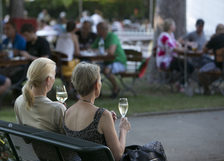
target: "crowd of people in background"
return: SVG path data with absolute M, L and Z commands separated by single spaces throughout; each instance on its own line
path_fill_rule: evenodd
M 126 117 L 121 119 L 119 127 L 119 136 L 117 135 L 114 124 L 116 118 L 116 114 L 103 108 L 100 108 L 94 105 L 95 99 L 99 97 L 102 85 L 101 76 L 102 72 L 112 85 L 112 98 L 116 98 L 119 94 L 120 88 L 117 82 L 115 75 L 126 70 L 127 64 L 127 59 L 121 43 L 117 35 L 113 31 L 121 30 L 125 25 L 130 27 L 131 23 L 127 19 L 123 24 L 115 19 L 110 28 L 108 24 L 97 9 L 91 17 L 86 10 L 79 21 L 67 20 L 65 12 L 61 12 L 57 24 L 55 21 L 51 21 L 51 17 L 45 9 L 37 17 L 38 26 L 34 26 L 28 23 L 23 24 L 18 33 L 16 30 L 16 24 L 11 20 L 4 23 L 4 31 L 5 37 L 0 47 L 3 51 L 4 48 L 12 49 L 12 56 L 22 56 L 31 61 L 28 67 L 23 65 L 11 68 L 0 68 L 0 95 L 21 77 L 21 73 L 26 73 L 26 81 L 16 99 L 14 107 L 18 123 L 31 126 L 45 130 L 65 134 L 69 136 L 77 137 L 105 145 L 109 147 L 116 161 L 120 160 L 125 150 L 126 139 L 127 133 L 131 127 L 129 122 Z M 217 77 L 208 77 L 204 72 L 215 70 L 223 70 L 223 63 L 215 60 L 217 60 L 218 54 L 213 61 L 207 54 L 212 49 L 214 54 L 219 49 L 224 47 L 224 24 L 217 25 L 216 32 L 209 41 L 207 41 L 203 30 L 205 23 L 201 18 L 196 21 L 196 30 L 183 36 L 178 40 L 175 38 L 174 33 L 176 28 L 175 21 L 171 19 L 164 20 L 163 32 L 159 35 L 157 43 L 156 60 L 157 68 L 166 71 L 170 70 L 180 72 L 182 78 L 177 80 L 180 86 L 184 86 L 184 60 L 178 57 L 178 53 L 184 53 L 186 49 L 193 51 L 195 47 L 202 57 L 187 61 L 187 73 L 190 77 L 196 70 L 199 74 L 199 83 L 203 86 L 205 95 L 209 93 L 209 84 L 214 81 Z M 62 74 L 68 77 L 67 81 L 72 85 L 79 96 L 77 102 L 67 109 L 63 104 L 49 99 L 46 94 L 52 89 L 55 80 L 57 64 L 51 58 L 53 50 L 64 53 L 68 57 L 61 60 L 68 63 L 62 67 Z M 96 65 L 84 62 L 76 62 L 75 57 L 80 55 L 82 50 L 99 50 L 103 42 L 103 51 L 98 51 L 101 55 L 114 56 L 114 60 Z M 54 31 L 57 35 L 54 44 L 39 36 L 36 30 L 43 31 L 47 31 L 50 37 L 52 36 L 50 31 Z M 147 20 L 142 26 L 135 24 L 136 28 L 146 31 L 149 28 Z M 40 159 L 44 149 L 40 149 L 35 151 Z M 72 155 L 70 159 L 81 160 L 78 156 Z
M 179 82 L 183 88 L 184 83 L 190 79 L 193 72 L 195 71 L 197 76 L 198 84 L 200 86 L 202 86 L 204 94 L 210 94 L 211 92 L 209 88 L 209 84 L 218 79 L 221 75 L 209 75 L 208 72 L 213 72 L 218 70 L 222 71 L 223 69 L 222 63 L 223 59 L 217 63 L 217 55 L 216 51 L 221 48 L 224 48 L 223 30 L 224 24 L 218 24 L 216 29 L 216 33 L 213 35 L 209 41 L 206 38 L 204 31 L 204 27 L 205 23 L 203 19 L 198 19 L 195 24 L 196 30 L 186 34 L 181 37 L 177 41 L 174 36 L 175 24 L 174 20 L 170 19 L 166 19 L 164 22 L 164 31 L 160 35 L 157 42 L 156 62 L 158 68 L 164 70 L 179 71 L 181 75 L 180 79 L 175 81 L 178 83 Z M 183 55 L 186 51 L 191 51 L 200 55 L 201 56 L 195 57 L 191 57 L 187 59 L 186 66 L 184 63 L 184 59 L 179 57 L 178 55 Z M 185 67 L 188 75 L 187 80 L 184 79 L 185 75 L 184 74 Z M 211 58 L 211 55 L 214 55 L 214 59 Z
M 24 24 L 18 32 L 15 23 L 9 19 L 4 24 L 4 36 L 2 36 L 3 41 L 2 42 L 1 49 L 8 48 L 13 48 L 14 56 L 18 55 L 26 58 L 32 61 L 39 57 L 51 57 L 51 53 L 52 49 L 61 52 L 65 53 L 68 57 L 63 60 L 69 62 L 67 66 L 63 66 L 62 72 L 70 78 L 71 76 L 72 70 L 77 63 L 74 59 L 74 55 L 80 55 L 81 50 L 97 49 L 101 39 L 103 37 L 105 48 L 108 53 L 116 56 L 115 60 L 113 64 L 107 64 L 101 69 L 111 83 L 113 87 L 112 95 L 117 96 L 120 90 L 113 75 L 126 69 L 126 58 L 118 38 L 113 32 L 116 31 L 121 31 L 125 29 L 148 31 L 150 27 L 149 21 L 145 21 L 141 23 L 137 22 L 131 22 L 130 20 L 126 19 L 122 21 L 118 19 L 113 19 L 113 22 L 109 24 L 103 17 L 102 13 L 98 10 L 95 10 L 91 16 L 88 11 L 84 11 L 78 20 L 68 20 L 64 11 L 60 12 L 58 19 L 53 19 L 46 9 L 43 9 L 37 16 L 37 25 L 29 24 Z M 187 72 L 189 76 L 195 71 L 205 72 L 205 70 L 212 68 L 213 59 L 207 53 L 208 49 L 213 49 L 210 45 L 206 46 L 207 40 L 203 29 L 205 24 L 204 20 L 198 19 L 195 24 L 196 30 L 185 35 L 177 39 L 174 37 L 175 27 L 175 22 L 170 19 L 164 20 L 164 31 L 158 36 L 156 62 L 158 68 L 164 70 L 175 70 L 179 72 L 183 75 L 184 71 L 184 64 L 183 59 L 179 59 L 178 54 L 186 48 L 192 50 L 197 49 L 197 51 L 203 52 L 202 56 L 197 58 L 190 58 L 187 64 Z M 18 75 L 26 70 L 23 66 L 18 66 L 17 69 L 0 69 L 1 79 L 1 85 L 5 87 L 5 82 L 9 87 L 9 84 L 14 83 L 18 81 Z M 182 87 L 185 82 L 182 75 L 182 78 L 179 82 Z M 207 87 L 204 87 L 204 93 L 209 93 Z M 217 30 L 223 27 L 221 23 Z M 5 81 L 9 79 L 11 81 Z M 221 32 L 216 34 L 221 34 Z

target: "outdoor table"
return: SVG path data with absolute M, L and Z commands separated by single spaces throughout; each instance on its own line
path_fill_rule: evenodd
M 79 59 L 82 60 L 88 60 L 92 62 L 93 61 L 97 61 L 97 62 L 101 61 L 99 62 L 113 61 L 115 57 L 114 55 L 107 55 L 107 53 L 106 53 L 102 55 L 98 54 L 96 51 L 92 50 L 83 50 L 85 51 L 80 51 L 80 55 L 74 57 Z
M 183 51 L 179 51 L 178 54 L 179 56 L 183 56 L 184 62 L 184 83 L 185 93 L 188 95 L 193 95 L 185 92 L 188 90 L 188 84 L 187 79 L 188 81 L 187 70 L 187 63 L 188 57 L 192 57 L 192 58 L 196 57 L 200 57 L 202 56 L 202 52 L 200 51 L 184 50 Z
M 12 59 L 0 59 L 0 67 L 11 67 L 16 66 L 29 64 L 30 62 L 30 60 L 26 59 L 23 57 L 15 57 Z
M 78 55 L 80 56 L 75 56 L 75 58 L 77 58 L 81 60 L 97 61 L 104 61 L 102 62 L 109 61 L 113 61 L 115 57 L 112 55 L 100 55 L 86 56 Z

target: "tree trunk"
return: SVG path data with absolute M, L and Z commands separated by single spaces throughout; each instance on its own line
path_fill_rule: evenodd
M 10 17 L 13 18 L 24 18 L 24 0 L 10 0 Z
M 171 18 L 175 21 L 176 25 L 176 29 L 175 34 L 176 38 L 178 38 L 186 33 L 186 0 L 157 0 L 155 18 L 155 29 L 158 30 L 158 29 L 161 30 L 161 26 L 165 18 Z
M 163 29 L 162 28 L 163 23 L 165 18 L 171 18 L 175 21 L 176 25 L 175 37 L 178 39 L 178 38 L 186 33 L 186 0 L 156 0 L 156 6 L 154 18 L 154 39 L 153 43 L 154 47 L 155 47 L 157 43 L 157 39 L 159 35 Z M 152 56 L 148 67 L 149 75 L 149 81 L 153 83 L 154 82 L 160 81 L 159 74 L 159 73 L 157 70 L 155 57 Z

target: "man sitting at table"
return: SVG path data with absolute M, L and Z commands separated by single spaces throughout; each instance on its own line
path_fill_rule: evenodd
M 180 39 L 179 41 L 183 44 L 188 46 L 190 49 L 200 51 L 198 52 L 202 51 L 203 47 L 206 43 L 206 37 L 204 33 L 204 23 L 205 23 L 203 19 L 198 19 L 196 22 L 196 30 L 187 34 L 181 38 Z M 193 58 L 191 61 L 195 68 L 199 68 L 211 61 L 212 60 L 205 55 L 201 56 L 203 57 L 197 58 Z
M 27 59 L 34 60 L 39 57 L 49 57 L 51 53 L 50 48 L 48 41 L 43 38 L 36 35 L 35 30 L 35 29 L 32 24 L 24 24 L 21 28 L 21 33 L 26 40 L 27 41 L 26 50 L 22 51 L 20 51 L 20 55 L 21 55 L 27 58 Z
M 15 56 L 20 52 L 18 51 L 25 50 L 26 48 L 26 41 L 22 36 L 17 33 L 16 28 L 16 24 L 11 20 L 9 20 L 9 21 L 5 23 L 3 28 L 4 32 L 4 33 L 6 36 L 6 38 L 5 38 L 0 46 L 1 51 L 2 50 L 12 48 L 13 50 L 13 55 L 11 56 Z
M 204 94 L 210 94 L 210 92 L 209 85 L 220 77 L 220 75 L 212 74 L 214 75 L 210 75 L 206 72 L 223 71 L 223 52 L 219 53 L 222 55 L 217 55 L 220 54 L 216 51 L 219 49 L 220 49 L 224 48 L 224 24 L 218 24 L 216 28 L 216 32 L 207 43 L 203 49 L 203 52 L 206 53 L 210 50 L 214 50 L 211 52 L 213 53 L 215 57 L 214 62 L 209 63 L 203 66 L 199 71 L 199 83 L 203 86 L 204 92 Z
M 0 49 L 7 50 L 11 50 L 12 52 L 9 56 L 9 58 L 12 58 L 20 53 L 20 51 L 24 51 L 26 48 L 26 41 L 22 36 L 17 33 L 16 28 L 16 24 L 11 20 L 9 20 L 9 21 L 5 23 L 3 29 L 6 36 L 6 37 L 3 41 L 1 46 Z M 19 85 L 18 82 L 22 82 L 23 77 L 25 81 L 25 75 L 26 69 L 24 65 L 19 65 L 21 66 L 2 68 L 0 70 L 0 74 L 2 74 L 10 78 L 12 82 L 12 84 L 18 84 L 16 89 L 13 91 L 15 96 L 19 95 L 21 93 L 20 88 L 22 87 L 20 83 Z
M 100 47 L 99 43 L 103 41 L 104 41 L 104 45 L 105 53 L 107 53 L 107 55 L 112 55 L 115 57 L 114 61 L 110 62 L 104 62 L 102 68 L 103 68 L 103 72 L 108 79 L 111 83 L 113 87 L 112 97 L 115 98 L 119 93 L 120 89 L 117 84 L 116 81 L 114 74 L 125 71 L 126 69 L 126 63 L 127 59 L 124 51 L 121 46 L 120 42 L 117 36 L 113 33 L 108 31 L 108 26 L 106 22 L 100 22 L 97 26 L 97 32 L 98 36 L 92 45 L 92 48 L 96 49 Z
M 81 30 L 77 31 L 76 34 L 78 37 L 80 50 L 89 50 L 87 49 L 91 48 L 92 43 L 94 42 L 97 36 L 96 34 L 92 32 L 92 23 L 89 21 L 84 21 L 82 24 Z

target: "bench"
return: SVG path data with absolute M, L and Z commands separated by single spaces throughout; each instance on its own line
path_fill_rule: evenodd
M 121 96 L 124 92 L 128 91 L 132 92 L 133 95 L 136 95 L 136 93 L 134 89 L 133 90 L 133 86 L 134 84 L 136 79 L 143 77 L 144 74 L 146 70 L 149 60 L 149 58 L 145 59 L 144 57 L 143 59 L 142 53 L 136 50 L 130 49 L 126 49 L 124 50 L 127 58 L 127 69 L 125 72 L 121 72 L 117 74 L 119 78 L 120 82 L 123 87 L 123 89 L 121 92 Z M 133 84 L 129 85 L 123 80 L 126 78 L 130 78 L 132 79 L 132 83 Z
M 223 84 L 224 80 L 224 48 L 220 48 L 216 50 L 215 53 L 213 53 L 215 56 L 215 61 L 216 63 L 220 63 L 222 65 L 221 68 L 223 70 L 215 70 L 211 71 L 203 72 L 204 75 L 208 75 L 206 76 L 213 78 L 211 79 L 212 81 L 210 85 L 211 90 L 219 92 L 223 95 L 224 95 L 224 88 Z
M 75 153 L 84 161 L 114 161 L 113 155 L 108 147 L 103 145 L 98 144 L 77 138 L 67 136 L 59 134 L 52 132 L 44 131 L 40 129 L 34 128 L 29 126 L 25 126 L 0 120 L 0 136 L 4 135 L 4 140 L 0 137 L 0 149 L 2 144 L 7 144 L 10 148 L 11 153 L 14 155 L 14 160 L 19 161 L 23 160 L 36 161 L 42 160 L 59 161 L 64 161 L 68 160 L 68 156 Z M 42 151 L 45 151 L 42 156 L 38 155 L 37 157 L 37 153 L 34 142 L 42 145 Z M 51 154 L 54 159 L 48 159 Z

